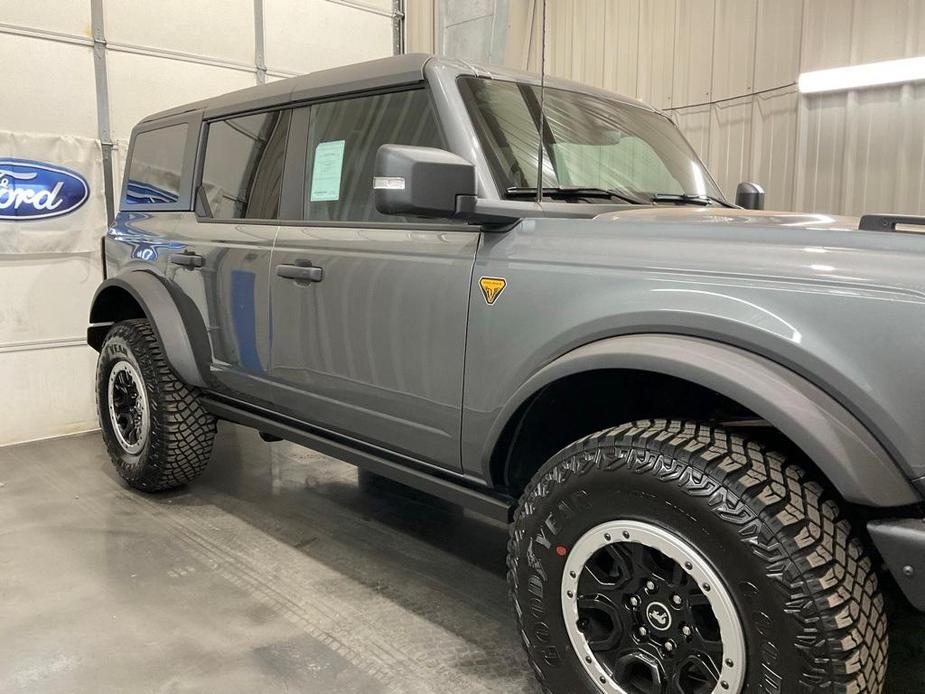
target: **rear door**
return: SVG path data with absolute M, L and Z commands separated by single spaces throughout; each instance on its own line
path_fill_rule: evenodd
M 232 395 L 253 399 L 258 396 L 268 368 L 269 302 L 268 290 L 270 254 L 277 229 L 282 176 L 291 111 L 275 110 L 207 122 L 203 126 L 204 146 L 197 185 L 196 212 L 185 212 L 173 233 L 174 238 L 186 246 L 182 254 L 170 254 L 171 263 L 168 268 L 171 278 L 198 311 L 206 332 L 211 353 L 211 373 L 218 385 Z
M 271 332 L 269 374 L 276 390 L 274 400 L 285 412 L 311 424 L 452 469 L 459 469 L 460 414 L 469 287 L 480 232 L 458 224 L 406 219 L 382 215 L 375 209 L 372 191 L 373 167 L 378 147 L 386 143 L 445 147 L 428 91 L 417 89 L 357 96 L 312 105 L 297 116 L 306 126 L 300 150 L 305 159 L 300 219 L 281 224 L 270 265 Z M 310 265 L 318 270 L 298 270 Z

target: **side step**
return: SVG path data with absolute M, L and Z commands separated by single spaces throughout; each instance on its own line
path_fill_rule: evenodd
M 218 418 L 254 428 L 264 436 L 278 437 L 345 461 L 379 475 L 461 506 L 504 523 L 511 522 L 515 501 L 507 496 L 493 493 L 489 490 L 476 488 L 464 482 L 462 477 L 453 480 L 447 472 L 436 468 L 425 468 L 426 464 L 393 454 L 383 449 L 294 420 L 284 420 L 266 412 L 262 412 L 203 395 L 201 399 L 203 406 Z

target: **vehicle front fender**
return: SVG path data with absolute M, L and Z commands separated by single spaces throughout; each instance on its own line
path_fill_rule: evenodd
M 204 375 L 208 373 L 208 365 L 204 350 L 207 345 L 207 337 L 199 313 L 192 308 L 182 306 L 182 298 L 176 299 L 161 279 L 153 273 L 142 270 L 134 270 L 106 280 L 98 287 L 91 304 L 88 344 L 99 350 L 105 330 L 114 323 L 129 317 L 124 312 L 126 294 L 132 298 L 152 325 L 169 364 L 182 381 L 190 385 L 203 387 L 207 384 Z
M 880 443 L 848 410 L 825 392 L 802 377 L 766 358 L 735 347 L 705 339 L 667 334 L 638 334 L 603 339 L 572 350 L 542 368 L 524 383 L 506 403 L 488 435 L 482 460 L 488 460 L 506 424 L 522 404 L 547 385 L 570 375 L 605 369 L 628 369 L 676 377 L 710 389 L 748 408 L 784 434 L 814 462 L 846 500 L 870 506 L 897 506 L 920 502 L 921 498 Z

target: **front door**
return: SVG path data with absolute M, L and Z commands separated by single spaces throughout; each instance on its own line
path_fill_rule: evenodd
M 311 106 L 303 150 L 306 158 L 301 221 L 281 225 L 271 259 L 271 331 L 269 368 L 277 405 L 296 418 L 383 448 L 458 470 L 461 402 L 469 288 L 480 233 L 459 224 L 428 224 L 382 215 L 375 208 L 371 189 L 376 149 L 386 143 L 444 147 L 428 91 L 420 89 L 356 97 Z

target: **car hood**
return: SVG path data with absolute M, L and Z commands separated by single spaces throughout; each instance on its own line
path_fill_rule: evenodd
M 857 230 L 859 218 L 853 217 L 774 211 L 764 211 L 709 207 L 694 207 L 686 205 L 678 206 L 646 207 L 605 213 L 597 216 L 597 220 L 670 223 L 723 225 L 723 224 L 773 226 L 819 230 L 839 230 L 846 231 Z

